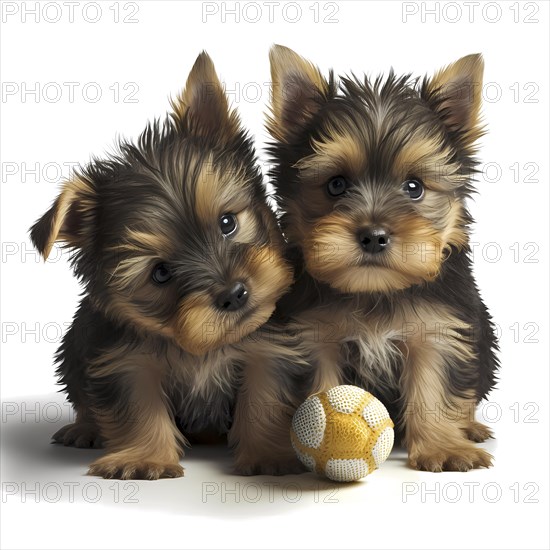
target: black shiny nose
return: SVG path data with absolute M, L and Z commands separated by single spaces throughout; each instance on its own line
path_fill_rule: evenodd
M 220 293 L 216 301 L 216 305 L 221 309 L 225 311 L 235 311 L 243 307 L 247 302 L 249 295 L 247 288 L 242 282 L 236 282 L 227 289 Z
M 383 250 L 387 248 L 390 242 L 389 234 L 383 229 L 379 227 L 367 227 L 360 231 L 358 236 L 360 244 L 365 251 L 374 254 L 382 252 Z

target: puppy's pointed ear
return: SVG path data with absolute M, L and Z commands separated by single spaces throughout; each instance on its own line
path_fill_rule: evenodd
M 480 117 L 484 63 L 481 54 L 473 54 L 464 57 L 437 72 L 432 79 L 426 81 L 424 92 L 425 97 L 450 131 L 456 132 L 458 139 L 467 150 L 472 148 L 473 144 L 483 133 Z
M 271 114 L 268 118 L 267 125 L 268 130 L 274 139 L 287 143 L 302 130 L 331 95 L 331 85 L 322 75 L 317 67 L 287 47 L 274 45 L 269 52 L 272 84 L 271 95 Z
M 81 248 L 93 234 L 95 223 L 95 216 L 97 200 L 96 192 L 91 182 L 80 176 L 75 176 L 64 184 L 62 191 L 51 207 L 30 229 L 30 237 L 33 244 L 46 261 L 55 242 L 63 241 L 72 247 Z
M 189 75 L 184 89 L 176 99 L 172 101 L 173 117 L 177 120 L 183 120 L 188 117 L 191 129 L 200 135 L 229 136 L 236 134 L 240 127 L 239 119 L 235 111 L 230 109 L 227 98 L 222 85 L 217 75 L 212 60 L 204 50 L 197 58 Z

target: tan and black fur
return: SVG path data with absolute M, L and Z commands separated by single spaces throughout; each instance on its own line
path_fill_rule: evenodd
M 284 46 L 276 46 L 271 50 L 272 110 L 267 126 L 274 140 L 269 147 L 274 166 L 272 174 L 284 233 L 294 250 L 298 279 L 292 292 L 281 299 L 279 315 L 293 320 L 309 353 L 311 369 L 308 394 L 343 383 L 358 384 L 383 399 L 402 433 L 412 467 L 431 471 L 460 470 L 490 466 L 491 456 L 473 443 L 489 438 L 490 430 L 475 420 L 475 407 L 494 385 L 498 362 L 494 354 L 497 347 L 491 318 L 481 299 L 472 274 L 468 230 L 472 220 L 466 206 L 476 169 L 476 142 L 483 132 L 480 115 L 483 62 L 480 55 L 469 55 L 424 80 L 390 74 L 387 78 L 345 77 L 338 84 L 331 73 L 326 79 L 315 66 Z
M 236 112 L 231 110 L 210 58 L 204 53 L 198 57 L 182 94 L 173 101 L 173 110 L 165 122 L 149 124 L 136 142 L 120 142 L 117 153 L 80 169 L 65 185 L 51 208 L 31 229 L 31 240 L 46 259 L 56 240 L 73 250 L 72 265 L 83 286 L 84 297 L 58 352 L 58 374 L 77 413 L 76 421 L 54 434 L 54 441 L 79 447 L 104 446 L 108 452 L 92 463 L 89 473 L 105 477 L 154 479 L 184 475 L 179 462 L 186 441 L 182 431 L 192 435 L 207 431 L 228 432 L 239 473 L 281 473 L 298 469 L 286 430 L 287 418 L 295 404 L 287 399 L 286 385 L 299 361 L 297 350 L 275 324 L 263 332 L 258 330 L 270 317 L 277 301 L 292 282 L 292 270 L 283 257 L 283 241 L 273 213 L 268 206 L 251 139 L 242 128 Z M 251 402 L 263 408 L 252 416 L 245 412 Z

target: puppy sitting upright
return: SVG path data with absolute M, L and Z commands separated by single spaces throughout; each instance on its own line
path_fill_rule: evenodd
M 283 232 L 298 251 L 301 274 L 294 291 L 281 301 L 281 313 L 296 317 L 309 348 L 313 369 L 309 392 L 321 391 L 342 383 L 358 384 L 378 395 L 389 407 L 402 430 L 412 467 L 431 471 L 460 470 L 490 466 L 491 455 L 473 444 L 490 437 L 489 429 L 474 420 L 475 406 L 494 385 L 497 362 L 494 355 L 496 343 L 491 319 L 479 295 L 471 270 L 468 228 L 472 220 L 466 206 L 476 168 L 475 143 L 482 133 L 479 118 L 483 64 L 481 55 L 468 55 L 424 81 L 390 74 L 387 79 L 343 78 L 340 88 L 331 76 L 326 80 L 316 67 L 287 48 L 275 46 L 270 54 L 273 85 L 272 112 L 268 127 L 273 139 L 274 183 L 282 213 Z
M 252 143 L 228 103 L 209 56 L 200 54 L 169 119 L 162 125 L 157 122 L 148 126 L 136 143 L 122 142 L 116 155 L 92 163 L 69 179 L 51 208 L 31 229 L 31 240 L 46 259 L 55 241 L 62 241 L 75 252 L 71 262 L 86 294 L 58 353 L 58 373 L 77 412 L 76 422 L 55 433 L 54 440 L 79 447 L 106 445 L 108 453 L 91 464 L 90 473 L 106 477 L 151 479 L 180 476 L 184 473 L 178 462 L 185 439 L 175 425 L 175 416 L 185 431 L 193 433 L 212 428 L 223 433 L 229 428 L 238 378 L 251 360 L 261 357 L 258 341 L 238 342 L 270 317 L 277 300 L 291 283 L 291 270 L 281 256 L 282 240 L 274 216 L 266 203 L 261 175 L 256 165 Z M 235 421 L 232 430 L 234 447 L 254 448 L 254 437 L 259 433 Z M 285 352 L 273 343 L 261 352 L 283 358 Z M 262 404 L 251 381 L 246 388 L 256 402 Z M 245 432 L 251 441 L 240 441 L 240 434 Z

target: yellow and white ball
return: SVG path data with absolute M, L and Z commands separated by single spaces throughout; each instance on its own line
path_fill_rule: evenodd
M 394 425 L 384 405 L 371 394 L 356 386 L 343 385 L 311 396 L 298 408 L 293 418 L 291 432 L 292 444 L 300 460 L 310 471 L 314 471 L 335 481 L 354 481 L 364 477 L 376 469 L 386 460 L 393 446 L 394 438 Z

